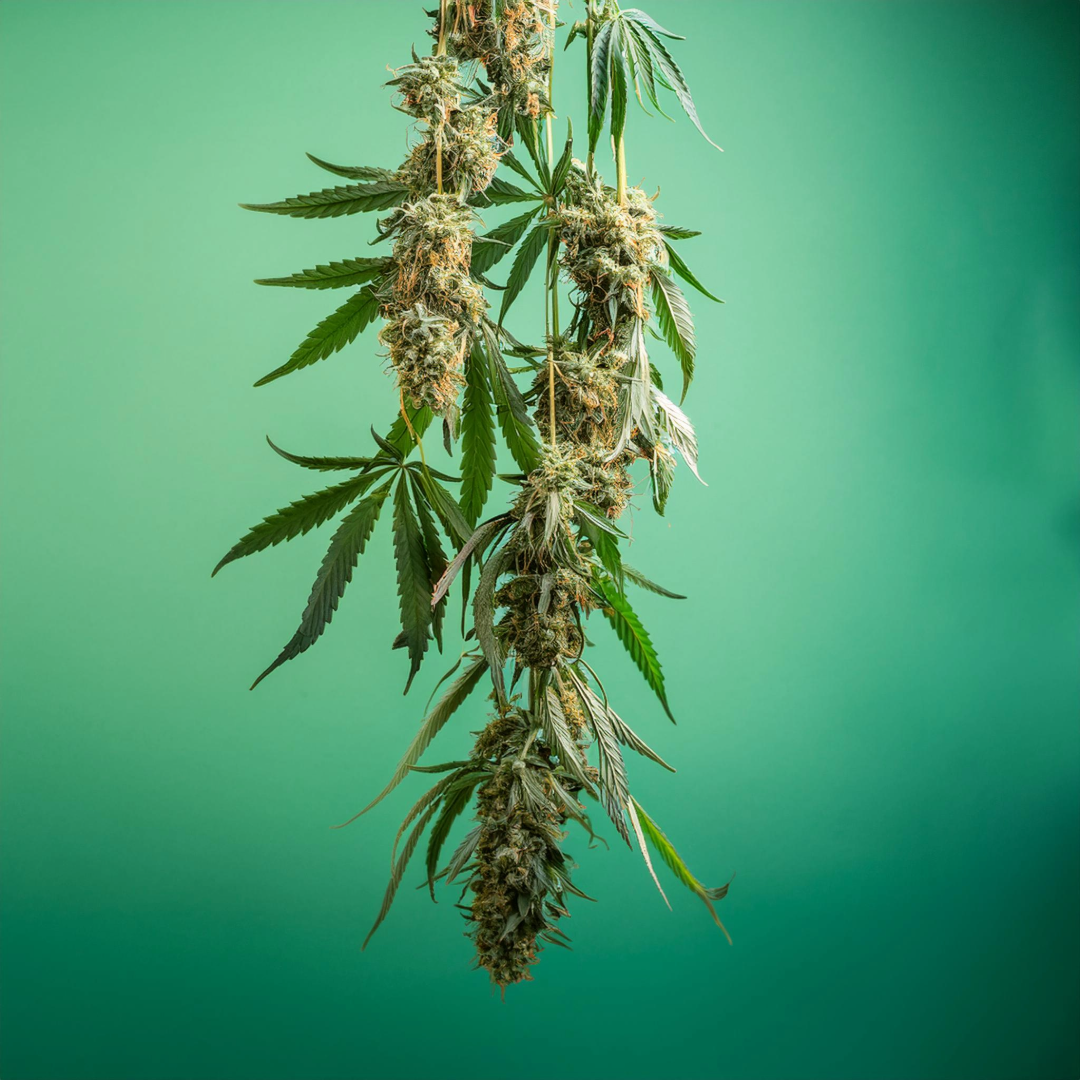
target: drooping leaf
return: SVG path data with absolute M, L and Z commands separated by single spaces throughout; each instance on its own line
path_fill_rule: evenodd
M 620 20 L 614 33 L 611 55 L 611 114 L 610 129 L 612 138 L 617 146 L 624 132 L 627 111 L 629 75 L 626 55 L 628 34 L 624 30 Z
M 717 297 L 704 287 L 690 270 L 683 259 L 671 244 L 665 239 L 665 246 L 672 270 L 705 296 L 719 303 L 725 302 Z
M 495 634 L 494 623 L 495 608 L 494 597 L 498 580 L 506 560 L 505 547 L 490 555 L 484 566 L 473 599 L 474 625 L 477 640 L 487 660 L 497 698 L 500 703 L 505 700 L 505 686 L 503 674 L 504 657 Z
M 683 400 L 693 378 L 696 343 L 691 313 L 683 293 L 672 279 L 662 272 L 653 272 L 652 277 L 652 296 L 657 318 L 665 340 L 679 361 L 683 376 Z
M 510 307 L 524 287 L 533 269 L 540 254 L 546 246 L 550 233 L 548 226 L 542 223 L 533 228 L 517 252 L 507 282 L 506 288 L 502 295 L 502 301 L 498 323 L 502 323 Z
M 496 336 L 489 326 L 485 326 L 485 350 L 489 364 L 491 388 L 496 405 L 497 418 L 509 451 L 522 472 L 530 472 L 539 460 L 539 446 L 534 425 L 520 392 L 507 369 Z
M 646 630 L 626 598 L 610 581 L 601 580 L 599 584 L 607 603 L 602 612 L 615 630 L 617 635 L 648 684 L 655 692 L 669 718 L 674 719 L 667 700 L 662 671 L 656 651 Z
M 653 62 L 667 84 L 674 92 L 687 116 L 705 139 L 718 150 L 722 149 L 707 135 L 701 123 L 686 80 L 681 70 L 658 34 L 646 22 L 634 18 L 634 8 L 621 12 L 630 30 L 649 53 Z
M 392 264 L 391 258 L 353 258 L 318 266 L 282 278 L 256 279 L 257 284 L 268 286 L 284 286 L 311 289 L 330 289 L 365 284 L 386 271 Z
M 388 913 L 392 904 L 408 863 L 430 819 L 438 809 L 439 803 L 435 801 L 423 814 L 410 835 L 392 871 L 390 880 L 378 915 L 362 946 L 363 951 Z
M 355 294 L 334 312 L 322 321 L 312 330 L 286 363 L 258 380 L 254 385 L 261 386 L 330 356 L 352 342 L 363 329 L 378 317 L 380 304 L 372 287 L 368 285 Z
M 322 634 L 331 621 L 346 587 L 350 581 L 359 556 L 364 550 L 373 530 L 383 503 L 391 489 L 388 483 L 360 502 L 343 520 L 335 534 L 315 580 L 297 631 L 271 665 L 262 672 L 252 685 L 252 690 L 275 669 L 310 648 Z
M 627 804 L 627 808 L 643 859 L 651 876 L 667 906 L 671 911 L 671 906 L 656 874 L 652 862 L 633 798 Z
M 384 210 L 397 205 L 405 200 L 408 190 L 406 186 L 395 181 L 380 180 L 372 183 L 339 186 L 266 204 L 240 204 L 242 208 L 255 211 L 304 218 L 332 218 L 362 212 Z
M 374 459 L 369 457 L 316 457 L 295 455 L 280 448 L 267 436 L 267 441 L 270 446 L 278 455 L 291 462 L 305 468 L 316 471 L 339 471 L 365 469 L 372 465 Z
M 626 771 L 619 745 L 605 713 L 596 713 L 592 717 L 597 749 L 600 780 L 599 785 L 601 802 L 613 823 L 628 846 L 632 847 L 626 823 L 625 810 L 630 797 Z
M 441 729 L 471 693 L 487 669 L 487 660 L 481 657 L 473 660 L 461 675 L 452 683 L 427 716 L 403 756 L 386 787 L 368 804 L 350 819 L 334 828 L 342 828 L 366 813 L 393 791 L 409 773 Z
M 489 367 L 480 347 L 475 345 L 466 370 L 467 385 L 464 396 L 462 420 L 462 454 L 461 463 L 462 485 L 460 499 L 461 510 L 468 522 L 474 526 L 482 511 L 492 486 L 496 469 L 496 449 L 495 424 L 492 412 L 492 398 L 489 385 Z
M 433 604 L 439 602 L 447 593 L 457 574 L 475 552 L 479 554 L 489 542 L 506 529 L 513 519 L 510 514 L 502 514 L 481 524 L 475 531 L 458 553 L 436 585 L 432 599 Z
M 309 153 L 305 155 L 316 165 L 334 174 L 350 179 L 362 180 L 391 181 L 395 174 L 390 170 L 368 166 L 341 166 L 328 163 Z
M 481 238 L 490 242 L 474 244 L 471 262 L 471 268 L 474 273 L 484 274 L 489 270 L 511 251 L 525 233 L 541 208 L 538 206 L 496 227 Z
M 401 645 L 407 649 L 410 660 L 410 668 L 405 690 L 406 694 L 418 670 L 428 646 L 432 614 L 430 601 L 431 579 L 423 538 L 410 503 L 404 475 L 394 492 L 393 540 L 402 626 Z
M 256 525 L 221 559 L 212 572 L 212 577 L 228 563 L 304 534 L 328 520 L 366 491 L 384 472 L 378 471 L 364 474 L 306 496 L 283 507 Z
M 639 9 L 627 8 L 621 10 L 622 18 L 637 22 L 647 27 L 657 34 L 676 40 L 685 40 L 685 36 L 676 34 L 663 28 L 644 12 Z
M 573 130 L 572 121 L 567 118 L 568 132 L 563 152 L 552 171 L 550 196 L 556 197 L 561 193 L 566 177 L 569 172 L 573 159 Z
M 459 784 L 454 792 L 448 792 L 444 798 L 441 812 L 433 827 L 429 838 L 426 862 L 427 878 L 430 895 L 435 901 L 434 884 L 441 852 L 455 820 L 459 817 L 469 804 L 475 785 Z
M 653 503 L 657 513 L 663 516 L 669 496 L 673 486 L 675 463 L 672 455 L 663 448 L 656 446 L 650 458 L 650 475 Z
M 590 152 L 594 151 L 598 143 L 607 109 L 607 101 L 610 83 L 610 58 L 615 22 L 611 20 L 603 23 L 596 32 L 593 43 L 592 62 L 589 81 L 590 87 L 588 134 Z
M 411 477 L 416 516 L 418 520 L 428 569 L 428 596 L 430 597 L 436 583 L 443 575 L 449 563 L 442 546 L 433 511 L 421 482 L 414 473 Z M 441 652 L 442 646 L 442 623 L 446 605 L 444 600 L 444 603 L 431 605 L 432 631 Z
M 653 399 L 656 403 L 659 423 L 674 445 L 679 451 L 693 472 L 696 478 L 704 484 L 697 469 L 698 445 L 695 431 L 689 419 L 684 412 L 661 391 L 654 386 L 652 390 Z
M 623 562 L 622 568 L 625 578 L 642 588 L 662 596 L 673 599 L 686 599 L 686 596 L 672 592 L 666 589 L 652 581 L 639 571 Z
M 717 888 L 707 888 L 694 877 L 674 847 L 660 828 L 647 814 L 637 801 L 633 800 L 645 835 L 653 843 L 661 857 L 675 875 L 678 880 L 703 900 L 717 925 L 722 931 L 730 944 L 732 939 L 719 919 L 712 901 L 723 899 L 727 894 L 729 886 L 725 885 Z

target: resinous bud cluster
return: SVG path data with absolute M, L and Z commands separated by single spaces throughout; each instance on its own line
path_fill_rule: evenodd
M 480 829 L 469 886 L 474 898 L 467 914 L 478 965 L 489 971 L 492 981 L 503 988 L 530 978 L 530 968 L 536 961 L 541 941 L 563 936 L 554 925 L 567 911 L 555 900 L 569 875 L 560 846 L 564 816 L 562 797 L 554 789 L 549 749 L 536 740 L 526 716 L 514 708 L 492 719 L 478 740 L 472 756 L 494 766 L 492 778 L 479 790 L 477 819 Z
M 508 114 L 536 118 L 548 110 L 548 77 L 551 61 L 553 3 L 549 0 L 521 0 L 517 3 L 498 3 L 494 0 L 454 0 L 450 3 L 448 48 L 453 55 L 464 61 L 478 61 L 484 66 L 489 85 L 501 108 L 508 107 Z
M 388 320 L 379 337 L 388 350 L 402 389 L 417 406 L 426 405 L 441 416 L 454 405 L 464 380 L 461 371 L 472 333 L 487 309 L 481 288 L 470 276 L 472 241 L 472 210 L 453 195 L 433 195 L 403 206 L 396 224 L 397 236 L 394 247 L 396 272 L 384 311 Z
M 656 226 L 656 214 L 651 199 L 639 188 L 627 188 L 625 205 L 621 205 L 610 190 L 605 188 L 599 178 L 591 181 L 576 163 L 567 178 L 567 197 L 559 212 L 560 236 L 563 242 L 562 267 L 577 287 L 595 325 L 608 328 L 615 336 L 615 344 L 622 345 L 619 332 L 631 318 L 646 318 L 645 293 L 651 277 L 651 266 L 665 261 L 664 238 Z
M 400 97 L 398 107 L 424 124 L 421 139 L 394 176 L 410 190 L 410 199 L 384 223 L 385 232 L 393 232 L 395 271 L 383 295 L 383 315 L 387 321 L 379 337 L 389 351 L 402 393 L 417 406 L 427 406 L 439 415 L 453 414 L 463 379 L 461 372 L 474 333 L 488 307 L 481 288 L 470 276 L 475 220 L 466 200 L 489 185 L 497 167 L 502 145 L 495 132 L 495 113 L 489 108 L 463 104 L 457 60 L 446 55 L 415 57 L 412 63 L 397 70 L 391 83 Z

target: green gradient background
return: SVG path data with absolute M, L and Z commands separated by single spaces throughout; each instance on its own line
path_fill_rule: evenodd
M 680 605 L 643 595 L 638 604 L 662 652 L 679 726 L 673 730 L 602 624 L 595 654 L 619 705 L 680 774 L 631 763 L 637 792 L 709 884 L 739 872 L 722 914 L 735 939 L 730 949 L 691 895 L 673 891 L 669 914 L 635 856 L 573 844 L 580 884 L 601 903 L 573 905 L 574 953 L 548 950 L 533 983 L 500 1000 L 474 972 L 456 911 L 407 888 L 368 952 L 358 950 L 384 889 L 389 842 L 409 799 L 403 792 L 345 832 L 329 832 L 385 782 L 444 663 L 435 658 L 404 702 L 402 655 L 389 653 L 394 593 L 384 526 L 325 641 L 249 695 L 247 685 L 293 630 L 326 537 L 311 537 L 209 576 L 210 567 L 250 522 L 319 483 L 270 454 L 262 435 L 303 453 L 355 453 L 395 410 L 372 334 L 335 359 L 255 392 L 250 383 L 279 362 L 336 298 L 256 289 L 249 280 L 364 252 L 371 221 L 297 222 L 241 213 L 235 206 L 331 184 L 301 154 L 392 165 L 404 155 L 406 121 L 378 87 L 426 25 L 414 3 L 2 3 L 2 85 L 3 481 L 3 1080 L 409 1080 L 413 1078 L 653 1080 L 1063 1080 L 1080 1075 L 1078 880 L 1080 229 L 1080 6 L 1031 3 L 727 3 L 651 0 L 652 14 L 691 36 L 677 48 L 720 156 L 687 123 L 633 116 L 628 163 L 672 221 L 706 231 L 682 251 L 727 306 L 695 302 L 702 348 L 692 398 L 708 489 L 682 474 L 665 521 L 643 504 L 633 519 L 633 562 L 691 598 Z M 440 737 L 434 755 L 456 756 L 481 718 L 479 701 Z M 561 112 L 581 86 L 581 53 L 560 54 Z

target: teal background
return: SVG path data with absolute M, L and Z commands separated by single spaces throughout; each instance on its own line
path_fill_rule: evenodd
M 394 166 L 406 152 L 406 121 L 379 86 L 427 25 L 414 3 L 3 2 L 0 13 L 3 546 L 3 1080 L 410 1080 L 417 1077 L 632 1080 L 1064 1080 L 1080 1074 L 1078 621 L 1080 392 L 1080 7 L 1072 3 L 723 3 L 651 0 L 650 13 L 690 38 L 676 47 L 719 155 L 684 121 L 632 116 L 628 162 L 670 222 L 705 230 L 681 251 L 726 307 L 691 294 L 700 334 L 699 374 L 687 406 L 699 429 L 706 489 L 681 472 L 666 520 L 639 499 L 631 559 L 689 600 L 637 599 L 661 652 L 679 725 L 673 729 L 602 623 L 595 654 L 617 706 L 680 773 L 631 762 L 636 792 L 709 885 L 738 873 L 721 913 L 735 941 L 729 948 L 696 899 L 672 886 L 668 913 L 635 855 L 570 842 L 580 884 L 600 903 L 573 905 L 574 953 L 547 950 L 533 982 L 499 998 L 476 973 L 452 903 L 407 888 L 367 953 L 358 951 L 384 889 L 390 840 L 421 778 L 344 832 L 329 831 L 380 789 L 418 723 L 427 693 L 450 660 L 432 659 L 405 700 L 385 522 L 324 641 L 250 694 L 246 687 L 293 631 L 327 535 L 311 536 L 208 576 L 212 565 L 250 523 L 321 483 L 270 454 L 263 434 L 300 453 L 362 453 L 396 408 L 372 332 L 336 358 L 256 391 L 250 384 L 281 361 L 338 297 L 254 288 L 250 280 L 367 252 L 370 219 L 305 222 L 244 213 L 235 207 L 333 184 L 301 155 Z M 583 125 L 578 47 L 558 56 L 558 109 Z M 440 736 L 431 760 L 460 755 L 483 718 L 479 699 Z M 516 329 L 536 338 L 541 320 L 524 297 Z

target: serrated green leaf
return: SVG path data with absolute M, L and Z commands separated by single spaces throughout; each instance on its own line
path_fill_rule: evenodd
M 407 649 L 410 660 L 410 669 L 405 689 L 407 693 L 425 655 L 428 645 L 432 614 L 430 599 L 431 591 L 431 577 L 423 538 L 409 499 L 404 475 L 394 492 L 393 540 L 402 626 L 402 643 Z
M 533 228 L 517 252 L 503 293 L 499 319 L 500 326 L 510 307 L 524 287 L 540 255 L 547 243 L 550 233 L 549 227 L 542 223 Z
M 448 561 L 440 539 L 433 510 L 421 481 L 414 474 L 411 478 L 416 513 L 420 528 L 428 571 L 428 586 L 427 593 L 429 600 L 437 582 L 445 572 L 448 565 Z M 430 605 L 432 631 L 441 652 L 442 646 L 442 624 L 446 606 L 445 602 Z
M 247 534 L 230 549 L 214 568 L 211 577 L 228 563 L 305 534 L 313 528 L 320 526 L 361 495 L 383 475 L 383 470 L 364 474 L 306 496 L 289 504 L 251 528 Z
M 670 225 L 660 224 L 656 227 L 669 239 L 674 240 L 690 239 L 702 235 L 701 231 L 688 229 Z
M 701 123 L 686 80 L 681 70 L 660 38 L 649 26 L 643 23 L 631 21 L 633 31 L 648 50 L 654 63 L 666 82 L 676 95 L 684 111 L 701 135 L 718 150 L 722 150 L 706 133 Z
M 719 303 L 725 302 L 717 297 L 704 287 L 690 270 L 680 255 L 666 239 L 665 244 L 672 270 L 704 295 Z
M 391 181 L 394 176 L 393 171 L 377 167 L 363 166 L 339 166 L 324 161 L 307 152 L 306 155 L 313 163 L 329 172 L 346 178 L 360 180 Z
M 489 365 L 490 385 L 496 405 L 497 418 L 508 449 L 520 469 L 527 473 L 537 466 L 539 459 L 539 446 L 534 425 L 520 392 L 507 369 L 498 341 L 490 327 L 485 325 L 484 329 L 485 349 Z
M 431 898 L 435 899 L 434 884 L 438 869 L 438 864 L 442 849 L 454 823 L 470 803 L 475 786 L 462 785 L 444 797 L 442 809 L 432 829 L 429 839 L 426 862 L 427 881 Z
M 610 57 L 615 21 L 609 21 L 602 24 L 596 33 L 593 41 L 592 64 L 589 81 L 590 91 L 588 121 L 589 150 L 593 153 L 598 143 L 607 109 L 607 100 L 610 82 Z
M 393 264 L 389 257 L 377 258 L 356 258 L 323 264 L 282 278 L 256 279 L 255 283 L 266 286 L 280 286 L 313 289 L 330 289 L 364 284 L 379 276 Z
M 655 692 L 669 718 L 674 719 L 668 703 L 660 662 L 650 637 L 627 599 L 610 580 L 602 580 L 598 583 L 606 601 L 603 613 L 616 632 L 619 639 L 649 685 Z
M 358 559 L 365 549 L 390 488 L 388 483 L 361 501 L 343 520 L 334 536 L 314 582 L 299 628 L 272 664 L 263 671 L 251 686 L 252 690 L 275 669 L 308 649 L 317 641 L 331 621 L 346 587 L 350 581 Z
M 691 873 L 683 860 L 661 829 L 647 814 L 637 800 L 633 800 L 644 833 L 656 848 L 661 857 L 680 882 L 702 899 L 717 925 L 722 931 L 730 944 L 731 938 L 716 912 L 712 901 L 723 899 L 728 891 L 728 885 L 716 888 L 707 888 Z
M 639 571 L 627 564 L 623 563 L 622 567 L 625 578 L 642 588 L 662 596 L 673 599 L 686 599 L 686 596 L 672 592 L 652 581 Z
M 495 606 L 494 597 L 498 580 L 506 560 L 506 552 L 503 548 L 494 552 L 485 563 L 473 598 L 474 626 L 476 637 L 487 660 L 492 680 L 499 703 L 505 702 L 505 687 L 503 673 L 504 657 L 495 634 L 494 625 Z
M 611 53 L 611 116 L 610 127 L 611 135 L 616 145 L 622 137 L 625 127 L 628 102 L 628 87 L 629 79 L 625 54 L 627 47 L 626 39 L 628 35 L 624 33 L 623 27 L 618 25 L 614 35 Z
M 474 244 L 471 263 L 473 273 L 484 274 L 500 261 L 509 253 L 522 237 L 541 208 L 537 206 L 491 230 L 482 238 L 491 242 Z
M 542 199 L 542 195 L 537 192 L 530 192 L 522 189 L 496 176 L 483 193 L 487 200 L 494 205 L 502 205 L 507 203 L 525 201 L 538 201 Z
M 655 33 L 676 40 L 685 40 L 684 36 L 676 34 L 663 28 L 645 12 L 634 8 L 622 9 L 621 14 L 624 19 L 636 22 L 650 29 Z
M 260 212 L 291 216 L 298 218 L 331 218 L 363 212 L 384 210 L 403 203 L 409 190 L 397 181 L 377 181 L 367 184 L 339 186 L 266 204 L 239 204 L 242 208 Z
M 334 312 L 322 321 L 312 330 L 286 363 L 257 381 L 254 385 L 258 387 L 326 358 L 350 344 L 363 329 L 376 319 L 379 313 L 380 303 L 372 287 L 368 285 L 355 294 Z
M 461 510 L 467 521 L 474 526 L 481 513 L 493 484 L 497 454 L 494 418 L 492 412 L 492 398 L 489 385 L 489 367 L 480 347 L 474 346 L 466 371 L 467 384 L 464 395 L 462 421 L 462 452 L 461 463 L 462 485 L 460 500 Z
M 315 457 L 296 455 L 288 452 L 279 447 L 267 436 L 266 440 L 272 449 L 279 455 L 290 462 L 305 468 L 316 471 L 339 471 L 365 469 L 372 465 L 375 459 L 368 457 Z
M 415 827 L 392 870 L 391 877 L 378 915 L 361 949 L 365 949 L 370 940 L 389 912 L 408 863 L 428 823 L 438 808 L 438 802 L 434 802 L 423 814 Z
M 682 399 L 684 399 L 693 377 L 696 343 L 692 316 L 684 295 L 675 282 L 662 272 L 657 271 L 652 274 L 652 295 L 658 322 L 665 340 L 679 361 L 683 377 Z

